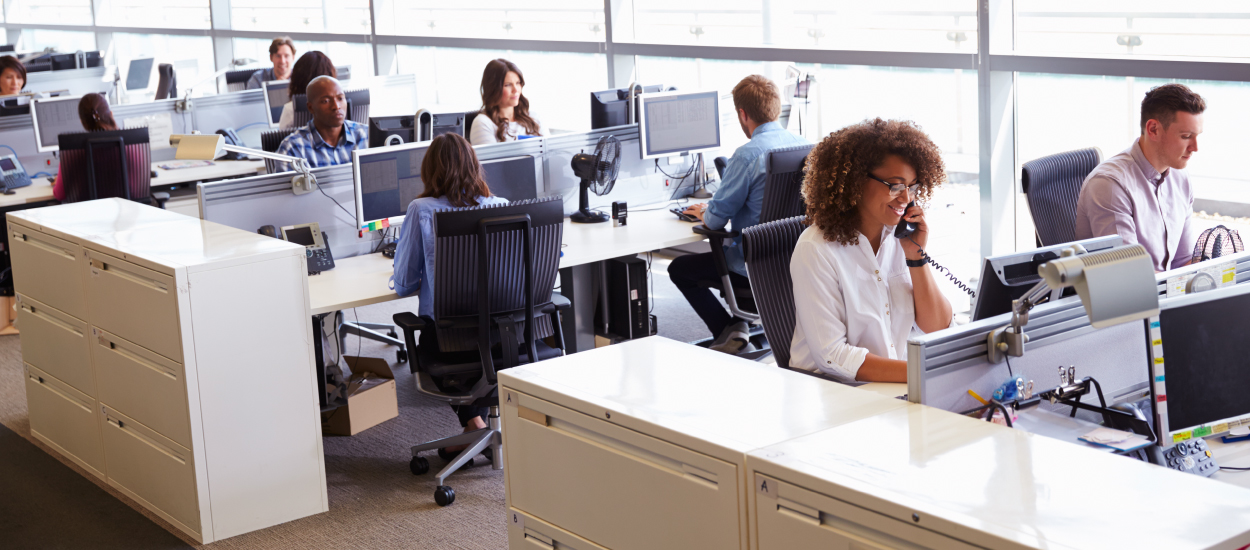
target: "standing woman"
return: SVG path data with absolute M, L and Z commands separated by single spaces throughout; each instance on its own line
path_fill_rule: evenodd
M 96 93 L 89 93 L 81 98 L 78 105 L 78 113 L 83 129 L 89 132 L 118 130 L 118 128 L 107 100 L 104 95 Z M 65 193 L 62 176 L 62 172 L 58 170 L 53 186 L 53 195 L 56 200 L 61 201 L 65 200 Z M 137 158 L 129 158 L 130 163 L 135 164 L 143 159 Z M 143 169 L 147 171 L 146 165 Z
M 525 82 L 520 70 L 514 63 L 501 58 L 490 61 L 485 68 L 481 82 L 480 91 L 483 106 L 478 116 L 474 119 L 470 133 L 470 140 L 473 146 L 517 140 L 519 136 L 536 136 L 547 135 L 540 121 L 529 112 L 529 102 L 522 92 Z
M 291 70 L 290 82 L 288 88 L 289 98 L 293 98 L 295 95 L 306 94 L 308 84 L 314 79 L 320 76 L 329 76 L 337 79 L 337 72 L 330 58 L 319 51 L 309 51 L 298 59 Z M 289 100 L 284 106 L 280 118 L 279 129 L 295 129 L 293 100 Z
M 296 51 L 293 41 L 289 37 L 283 36 L 273 39 L 269 48 L 270 59 L 273 65 L 272 69 L 262 69 L 253 73 L 246 84 L 246 89 L 261 89 L 263 82 L 287 80 L 291 78 L 292 65 Z
M 932 268 L 924 261 L 921 249 L 927 245 L 928 228 L 923 209 L 912 202 L 931 198 L 933 189 L 946 178 L 938 147 L 912 122 L 877 119 L 852 125 L 830 134 L 810 152 L 802 190 L 809 226 L 800 236 L 790 261 L 797 321 L 791 347 L 791 367 L 830 374 L 847 381 L 905 382 L 907 378 L 906 343 L 912 334 L 933 332 L 952 326 L 952 307 L 938 287 Z M 895 226 L 905 220 L 918 226 L 910 238 L 894 238 Z
M 10 55 L 0 56 L 0 95 L 12 95 L 20 93 L 26 84 L 27 76 L 27 72 L 23 65 L 15 56 Z

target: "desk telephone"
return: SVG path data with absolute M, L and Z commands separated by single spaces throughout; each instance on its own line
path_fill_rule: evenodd
M 335 268 L 335 264 L 324 232 L 320 231 L 319 224 L 315 222 L 311 223 L 281 227 L 282 238 L 290 242 L 302 245 L 306 247 L 308 274 L 313 275 Z
M 29 186 L 32 182 L 30 178 L 15 155 L 8 155 L 4 156 L 0 156 L 0 175 L 3 179 L 3 194 L 13 194 L 13 189 Z
M 975 298 L 975 292 L 956 277 L 946 268 L 937 263 L 922 249 L 918 250 L 922 256 L 922 262 L 920 265 L 912 266 L 909 259 L 909 267 L 922 267 L 924 262 L 931 264 L 937 272 L 943 273 L 951 280 L 954 285 L 974 298 Z M 901 218 L 895 229 L 894 236 L 900 240 L 906 238 L 910 240 L 910 236 L 918 230 L 918 224 L 909 222 Z M 910 201 L 905 208 L 904 216 L 907 216 L 907 210 L 916 205 L 915 201 Z

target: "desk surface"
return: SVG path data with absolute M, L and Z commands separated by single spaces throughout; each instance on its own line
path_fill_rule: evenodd
M 161 161 L 152 163 L 152 170 L 156 172 L 157 176 L 152 178 L 151 185 L 155 186 L 176 185 L 193 182 L 214 180 L 252 175 L 264 171 L 265 165 L 263 160 L 246 160 L 242 161 L 220 160 L 215 160 L 213 165 L 209 166 L 168 170 L 158 167 L 161 164 L 177 163 L 181 161 Z
M 29 203 L 53 200 L 52 185 L 45 177 L 32 178 L 32 185 L 14 190 L 14 195 L 4 195 L 0 194 L 0 208 L 20 205 Z

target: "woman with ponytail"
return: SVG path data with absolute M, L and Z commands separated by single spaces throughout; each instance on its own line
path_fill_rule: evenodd
M 520 70 L 514 63 L 501 58 L 490 61 L 485 68 L 480 88 L 483 107 L 473 122 L 470 132 L 470 141 L 474 146 L 515 140 L 522 136 L 541 136 L 547 134 L 540 121 L 529 112 L 529 102 L 522 92 L 525 82 Z

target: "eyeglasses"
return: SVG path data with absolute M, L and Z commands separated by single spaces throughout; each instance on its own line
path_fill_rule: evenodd
M 915 197 L 921 184 L 919 182 L 909 185 L 898 183 L 890 183 L 868 173 L 869 178 L 878 182 L 888 187 L 891 197 L 896 197 L 906 190 L 910 197 Z

